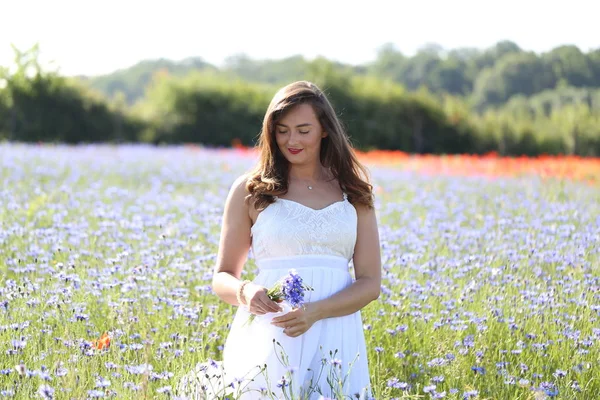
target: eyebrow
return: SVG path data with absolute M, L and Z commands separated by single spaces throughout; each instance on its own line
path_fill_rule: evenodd
M 312 126 L 312 124 L 308 123 L 302 123 L 304 124 L 299 124 L 295 126 L 297 127 L 303 127 Z M 277 123 L 276 126 L 281 126 L 286 128 L 290 128 L 286 125 L 281 123 Z

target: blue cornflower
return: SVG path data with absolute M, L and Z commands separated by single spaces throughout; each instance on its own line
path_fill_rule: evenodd
M 398 378 L 394 377 L 394 378 L 389 379 L 387 383 L 387 387 L 394 388 L 398 388 L 402 390 L 409 390 L 411 385 L 405 382 L 401 382 Z
M 557 378 L 561 378 L 566 376 L 567 374 L 567 372 L 563 370 L 557 369 L 553 375 Z
M 482 375 L 485 375 L 486 371 L 484 367 L 477 366 L 473 366 L 472 368 L 471 366 L 471 370 L 477 374 L 478 373 Z
M 166 393 L 171 394 L 172 392 L 172 387 L 170 386 L 164 386 L 157 389 L 157 392 L 163 394 L 161 393 Z
M 478 396 L 479 392 L 476 390 L 471 390 L 469 391 L 465 391 L 463 394 L 463 399 L 470 399 L 470 398 Z
M 99 398 L 104 397 L 105 393 L 103 391 L 99 390 L 88 390 L 88 396 L 91 398 Z
M 55 390 L 53 387 L 46 385 L 41 385 L 38 390 L 38 395 L 44 399 L 53 399 L 54 397 Z
M 279 388 L 284 388 L 290 385 L 289 384 L 289 383 L 285 377 L 283 377 L 278 381 L 277 386 Z
M 283 278 L 281 285 L 281 292 L 284 298 L 295 308 L 301 306 L 304 302 L 304 288 L 303 281 L 300 275 L 298 275 L 296 271 L 292 269 L 287 276 Z
M 312 290 L 314 289 L 304 284 L 301 276 L 294 269 L 290 269 L 288 274 L 277 282 L 272 288 L 267 291 L 267 296 L 272 300 L 278 303 L 285 300 L 294 308 L 300 308 L 304 303 L 304 292 Z M 256 316 L 252 313 L 249 318 L 248 322 L 252 322 Z
M 337 358 L 334 358 L 329 361 L 329 362 L 332 366 L 337 367 L 341 367 L 342 363 L 342 361 L 341 360 Z
M 426 393 L 435 392 L 436 386 L 437 385 L 426 385 L 428 386 L 424 386 L 423 391 Z

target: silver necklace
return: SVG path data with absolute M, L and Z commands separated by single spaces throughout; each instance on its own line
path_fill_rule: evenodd
M 313 190 L 313 185 L 307 184 L 306 186 L 309 190 Z
M 310 190 L 314 189 L 313 188 L 313 185 L 309 184 L 307 184 L 307 188 Z

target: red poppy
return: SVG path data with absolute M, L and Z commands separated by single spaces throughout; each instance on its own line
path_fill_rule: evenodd
M 101 350 L 106 349 L 110 347 L 110 339 L 109 335 L 105 332 L 100 338 L 100 339 L 93 341 L 94 345 L 95 348 Z

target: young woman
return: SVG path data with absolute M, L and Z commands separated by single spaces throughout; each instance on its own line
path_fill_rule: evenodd
M 276 93 L 265 115 L 258 145 L 261 157 L 254 170 L 238 178 L 231 188 L 225 204 L 221 236 L 212 288 L 223 301 L 239 307 L 224 347 L 223 369 L 230 382 L 246 388 L 242 399 L 272 398 L 265 393 L 272 393 L 276 399 L 288 397 L 307 399 L 332 398 L 369 398 L 371 393 L 367 353 L 360 310 L 380 295 L 381 269 L 380 245 L 371 184 L 367 182 L 366 170 L 356 159 L 347 136 L 330 103 L 322 91 L 310 82 L 300 81 L 285 86 Z M 291 310 L 269 299 L 266 290 L 293 268 L 313 290 L 305 293 L 305 305 Z M 242 272 L 250 247 L 259 271 L 253 281 L 243 280 Z M 251 313 L 257 317 L 248 324 Z

